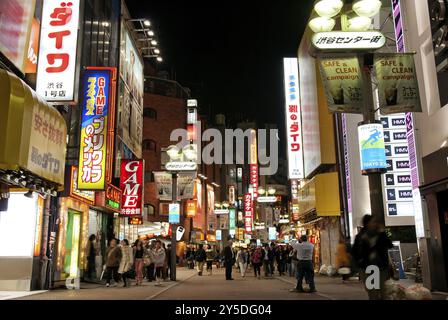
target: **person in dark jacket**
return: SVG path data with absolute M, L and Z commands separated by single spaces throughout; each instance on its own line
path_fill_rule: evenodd
M 363 218 L 363 229 L 357 234 L 352 250 L 352 254 L 360 270 L 360 277 L 364 284 L 365 288 L 368 293 L 370 300 L 384 300 L 386 297 L 385 283 L 389 278 L 389 259 L 388 250 L 393 247 L 392 242 L 384 231 L 384 227 L 380 223 L 377 218 L 366 214 Z M 379 289 L 371 289 L 367 288 L 366 283 L 367 278 L 372 274 L 366 274 L 366 269 L 370 266 L 376 266 L 379 270 Z
M 87 269 L 86 278 L 85 280 L 93 281 L 94 280 L 94 276 L 96 272 L 95 260 L 99 250 L 99 247 L 97 243 L 96 235 L 92 234 L 93 235 L 90 235 L 88 243 L 86 252 L 87 262 Z
M 227 245 L 224 249 L 224 258 L 226 273 L 226 280 L 233 280 L 232 275 L 232 269 L 235 262 L 235 257 L 234 253 L 232 249 L 232 244 L 233 244 L 232 240 L 229 240 Z
M 206 253 L 204 249 L 202 244 L 199 244 L 199 248 L 196 252 L 195 256 L 195 260 L 197 264 L 197 269 L 199 277 L 200 276 L 202 276 L 203 272 L 204 264 L 206 260 Z
M 120 282 L 119 281 L 119 276 L 118 271 L 122 257 L 122 252 L 121 248 L 117 244 L 117 239 L 111 239 L 109 246 L 106 253 L 106 272 L 105 270 L 106 278 L 106 287 L 110 287 L 110 281 L 113 277 L 116 283 Z

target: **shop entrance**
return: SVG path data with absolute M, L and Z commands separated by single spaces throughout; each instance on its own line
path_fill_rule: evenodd
M 67 229 L 66 233 L 65 246 L 64 269 L 63 272 L 65 278 L 72 277 L 78 277 L 79 253 L 80 242 L 81 220 L 81 213 L 76 211 L 69 210 L 68 213 Z
M 443 253 L 445 270 L 446 287 L 448 287 L 448 190 L 437 193 L 437 197 L 439 212 L 439 219 L 441 231 L 441 236 Z

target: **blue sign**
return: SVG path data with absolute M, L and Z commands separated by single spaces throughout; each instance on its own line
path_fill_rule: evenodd
M 169 223 L 172 224 L 176 224 L 180 223 L 180 204 L 176 203 L 172 204 L 169 204 Z
M 383 131 L 383 127 L 381 123 L 373 123 L 371 124 L 360 125 L 358 128 L 359 145 L 361 162 L 361 171 L 374 170 L 387 170 L 385 143 Z

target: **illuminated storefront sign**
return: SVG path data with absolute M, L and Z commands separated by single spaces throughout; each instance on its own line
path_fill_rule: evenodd
M 333 32 L 322 32 L 314 34 L 311 41 L 314 47 L 320 50 L 333 51 L 341 51 L 346 52 L 352 50 L 376 50 L 382 47 L 386 44 L 386 38 L 380 31 L 363 31 L 353 32 L 335 31 Z
M 78 188 L 81 190 L 105 190 L 106 176 L 107 169 L 111 169 L 111 155 L 107 156 L 108 147 L 111 142 L 108 132 L 111 125 L 109 123 L 113 117 L 109 107 L 114 103 L 112 87 L 113 88 L 114 73 L 113 69 L 91 68 L 85 71 L 83 79 L 84 87 L 82 92 L 83 98 L 82 107 L 81 132 L 79 162 L 80 166 L 78 177 Z
M 0 1 L 0 52 L 8 59 L 22 72 L 24 72 L 25 67 L 24 65 L 27 52 L 27 39 L 33 18 L 36 1 L 34 0 L 22 0 L 8 1 Z
M 259 197 L 257 200 L 257 202 L 262 203 L 273 203 L 277 202 L 277 197 L 275 196 L 267 196 L 265 197 Z
M 214 212 L 214 214 L 220 215 L 224 215 L 229 213 L 229 209 L 215 209 Z
M 234 205 L 236 200 L 235 199 L 235 187 L 233 186 L 229 186 L 228 192 L 228 196 L 229 202 L 231 205 Z
M 77 46 L 79 23 L 80 0 L 71 0 L 70 2 L 58 1 L 44 0 L 43 4 L 41 25 L 40 44 L 36 90 L 43 98 L 50 102 L 70 102 L 75 100 L 75 79 L 77 60 Z
M 131 225 L 143 225 L 143 221 L 142 216 L 135 216 L 133 217 L 128 217 L 128 224 Z
M 222 231 L 220 230 L 216 230 L 215 235 L 216 241 L 221 241 L 222 239 Z
M 253 215 L 253 203 L 251 194 L 248 193 L 244 195 L 244 214 L 245 212 L 244 219 L 245 229 L 248 234 L 252 233 Z
M 253 191 L 253 196 L 255 200 L 258 196 L 258 165 L 256 164 L 251 164 L 250 167 L 250 184 L 252 185 Z
M 33 18 L 32 26 L 31 31 L 28 48 L 26 55 L 25 72 L 26 73 L 31 73 L 35 74 L 37 71 L 38 54 L 39 42 L 40 29 L 40 25 L 39 21 L 35 18 Z
M 186 214 L 187 218 L 191 218 L 195 217 L 197 208 L 196 201 L 194 200 L 187 200 L 186 205 Z
M 79 190 L 77 185 L 78 183 L 77 179 L 78 175 L 78 168 L 72 165 L 71 170 L 71 175 L 70 179 L 71 183 L 70 190 L 70 196 L 76 199 L 86 202 L 90 204 L 93 204 L 95 200 L 95 191 Z
M 113 185 L 109 184 L 107 184 L 107 186 L 105 194 L 105 206 L 110 208 L 114 210 L 120 210 L 121 195 L 122 197 L 121 190 Z
M 144 168 L 144 164 L 143 160 L 121 160 L 120 188 L 122 192 L 121 210 L 121 214 L 129 216 L 136 215 L 141 215 L 143 211 L 143 183 L 144 179 L 143 174 Z
M 361 169 L 363 174 L 368 174 L 374 172 L 385 172 L 387 168 L 383 127 L 381 123 L 372 123 L 358 126 L 358 131 L 359 145 L 361 164 Z
M 234 208 L 230 208 L 229 211 L 229 231 L 230 233 L 235 232 L 236 224 L 236 210 Z
M 302 142 L 302 127 L 300 97 L 298 83 L 299 83 L 298 68 L 298 62 L 297 58 L 284 58 L 284 81 L 286 106 L 286 119 L 287 141 L 287 149 L 289 173 L 288 175 L 289 179 L 300 179 L 304 178 L 304 164 Z
M 277 232 L 275 227 L 269 227 L 269 232 L 268 234 L 269 238 L 267 238 L 271 241 L 277 240 Z

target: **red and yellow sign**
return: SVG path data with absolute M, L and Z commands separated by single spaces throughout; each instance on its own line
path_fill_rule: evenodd
M 196 214 L 197 206 L 197 204 L 195 200 L 187 200 L 186 203 L 186 214 L 187 218 L 194 218 Z
M 129 217 L 128 220 L 128 224 L 131 225 L 142 225 L 143 223 L 143 221 L 142 216 L 135 216 L 133 217 Z
M 95 200 L 95 192 L 93 191 L 81 190 L 78 189 L 77 184 L 78 168 L 74 166 L 71 167 L 70 184 L 70 191 L 69 195 L 74 198 L 81 201 L 85 202 L 89 204 L 94 204 Z

